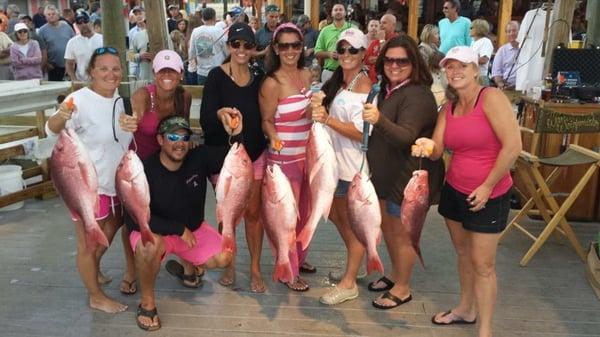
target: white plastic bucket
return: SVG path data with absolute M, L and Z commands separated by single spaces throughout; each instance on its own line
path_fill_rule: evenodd
M 12 193 L 17 192 L 21 190 L 25 187 L 25 183 L 22 177 L 22 170 L 21 166 L 17 165 L 0 165 L 0 195 L 6 195 Z M 24 202 L 22 201 L 0 208 L 0 211 L 8 211 L 20 209 L 24 206 Z

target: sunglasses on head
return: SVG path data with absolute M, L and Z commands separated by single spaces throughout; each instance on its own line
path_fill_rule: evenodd
M 102 55 L 107 53 L 110 54 L 114 55 L 118 55 L 118 50 L 112 47 L 99 47 L 101 48 L 97 48 L 94 52 L 95 55 Z
M 252 49 L 256 47 L 256 44 L 251 42 L 243 41 L 244 42 L 237 40 L 229 43 L 231 47 L 235 49 L 239 49 L 241 45 L 244 49 L 248 50 Z
M 75 20 L 76 24 L 85 24 L 89 23 L 90 20 L 87 18 L 79 18 Z
M 172 133 L 167 133 L 166 136 L 167 139 L 172 142 L 182 141 L 186 142 L 189 141 L 191 136 L 189 134 L 183 135 L 176 134 Z
M 403 67 L 407 66 L 411 64 L 411 62 L 409 58 L 396 58 L 384 57 L 383 60 L 384 64 L 391 66 L 391 65 L 395 64 L 399 67 Z
M 359 53 L 362 50 L 357 48 L 351 47 L 353 46 L 347 47 L 337 46 L 336 49 L 337 54 L 342 55 L 346 53 L 346 51 L 350 53 L 351 55 L 355 55 Z
M 301 49 L 303 44 L 302 41 L 293 41 L 295 42 L 286 43 L 282 43 L 278 42 L 277 45 L 278 49 L 281 50 L 287 50 L 291 49 L 296 50 L 296 51 Z

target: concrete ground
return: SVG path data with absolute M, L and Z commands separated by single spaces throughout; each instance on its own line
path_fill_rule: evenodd
M 378 295 L 365 290 L 368 281 L 379 276 L 375 275 L 359 282 L 360 294 L 358 299 L 333 307 L 322 306 L 317 300 L 329 287 L 328 273 L 345 265 L 345 249 L 333 224 L 321 223 L 312 245 L 308 261 L 318 268 L 318 273 L 306 277 L 312 288 L 306 293 L 291 292 L 283 284 L 270 282 L 273 260 L 266 243 L 262 257 L 263 273 L 268 282 L 268 291 L 262 295 L 249 292 L 248 269 L 249 260 L 242 225 L 238 229 L 238 268 L 236 285 L 231 289 L 218 284 L 219 271 L 207 272 L 203 288 L 194 290 L 184 288 L 162 268 L 157 281 L 157 304 L 163 328 L 151 336 L 357 336 L 477 336 L 474 326 L 436 327 L 429 321 L 434 313 L 452 308 L 457 303 L 459 289 L 453 249 L 443 221 L 434 208 L 430 211 L 422 239 L 422 249 L 427 269 L 416 266 L 413 277 L 413 301 L 392 310 L 384 311 L 373 308 L 370 301 Z M 126 296 L 119 294 L 118 288 L 124 265 L 120 240 L 115 240 L 102 262 L 102 270 L 114 280 L 104 288 L 108 294 L 129 305 L 125 313 L 112 315 L 88 309 L 86 293 L 75 267 L 75 241 L 73 229 L 62 200 L 56 198 L 45 201 L 28 200 L 23 209 L 0 213 L 0 337 L 45 336 L 144 336 L 148 334 L 137 327 L 134 316 L 140 295 Z M 585 277 L 584 264 L 567 244 L 552 238 L 524 269 L 518 263 L 529 243 L 525 236 L 513 231 L 499 247 L 497 265 L 499 290 L 494 324 L 496 336 L 600 336 L 600 301 L 596 298 Z M 600 228 L 599 223 L 577 223 L 574 228 L 582 242 L 588 245 Z M 208 192 L 207 209 L 208 220 L 214 224 L 214 197 Z M 382 244 L 379 249 L 385 265 L 389 268 L 387 254 Z M 529 221 L 533 227 L 541 228 L 539 221 Z

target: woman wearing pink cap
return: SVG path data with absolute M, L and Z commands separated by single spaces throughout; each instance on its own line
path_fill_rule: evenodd
M 495 265 L 496 253 L 499 236 L 505 227 L 510 206 L 509 193 L 512 183 L 509 171 L 521 150 L 520 132 L 509 101 L 499 89 L 480 86 L 479 56 L 473 49 L 464 46 L 451 48 L 440 64 L 445 69 L 451 94 L 449 100 L 440 112 L 432 138 L 418 138 L 413 156 L 424 156 L 434 160 L 439 159 L 447 147 L 452 154 L 440 200 L 438 211 L 444 217 L 458 256 L 458 267 L 461 290 L 460 303 L 455 307 L 432 317 L 432 322 L 437 325 L 472 324 L 479 320 L 479 337 L 492 337 L 492 319 L 497 289 Z
M 181 85 L 184 67 L 180 56 L 172 50 L 162 50 L 156 54 L 152 64 L 155 82 L 139 89 L 132 96 L 131 101 L 133 116 L 122 114 L 119 119 L 121 127 L 124 131 L 133 132 L 134 136 L 130 148 L 136 150 L 139 157 L 143 160 L 158 151 L 160 147 L 157 141 L 157 128 L 162 119 L 172 116 L 182 116 L 188 121 L 191 103 L 191 96 Z M 134 294 L 137 290 L 133 257 L 129 242 L 129 232 L 124 228 L 122 236 L 127 265 L 119 290 L 124 294 Z
M 290 181 L 298 207 L 299 216 L 296 228 L 296 234 L 300 233 L 308 220 L 309 212 L 309 192 L 305 169 L 306 157 L 306 144 L 312 123 L 306 111 L 309 103 L 311 72 L 304 68 L 303 35 L 297 26 L 290 23 L 286 23 L 279 26 L 274 32 L 270 50 L 270 58 L 271 62 L 265 79 L 262 85 L 259 98 L 262 118 L 262 128 L 270 143 L 268 158 L 269 163 L 277 163 Z M 305 280 L 299 277 L 299 271 L 316 272 L 315 268 L 305 263 L 308 249 L 303 250 L 298 242 L 297 247 L 297 258 L 290 253 L 290 261 L 295 280 L 286 284 L 293 291 L 307 291 L 309 287 Z

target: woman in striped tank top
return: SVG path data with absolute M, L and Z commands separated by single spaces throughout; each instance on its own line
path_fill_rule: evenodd
M 308 134 L 312 124 L 307 108 L 309 104 L 310 71 L 304 69 L 303 36 L 300 30 L 293 24 L 282 24 L 275 30 L 270 50 L 271 62 L 264 81 L 261 87 L 259 99 L 263 121 L 262 123 L 263 131 L 270 142 L 268 160 L 270 164 L 278 164 L 290 182 L 298 205 L 299 217 L 296 229 L 297 235 L 302 230 L 309 216 L 309 193 L 305 170 L 305 152 Z M 297 260 L 289 256 L 295 281 L 286 284 L 291 289 L 297 291 L 306 291 L 309 287 L 305 280 L 299 277 L 299 270 L 316 270 L 311 266 L 305 263 L 307 252 L 298 244 L 297 248 L 298 256 Z

